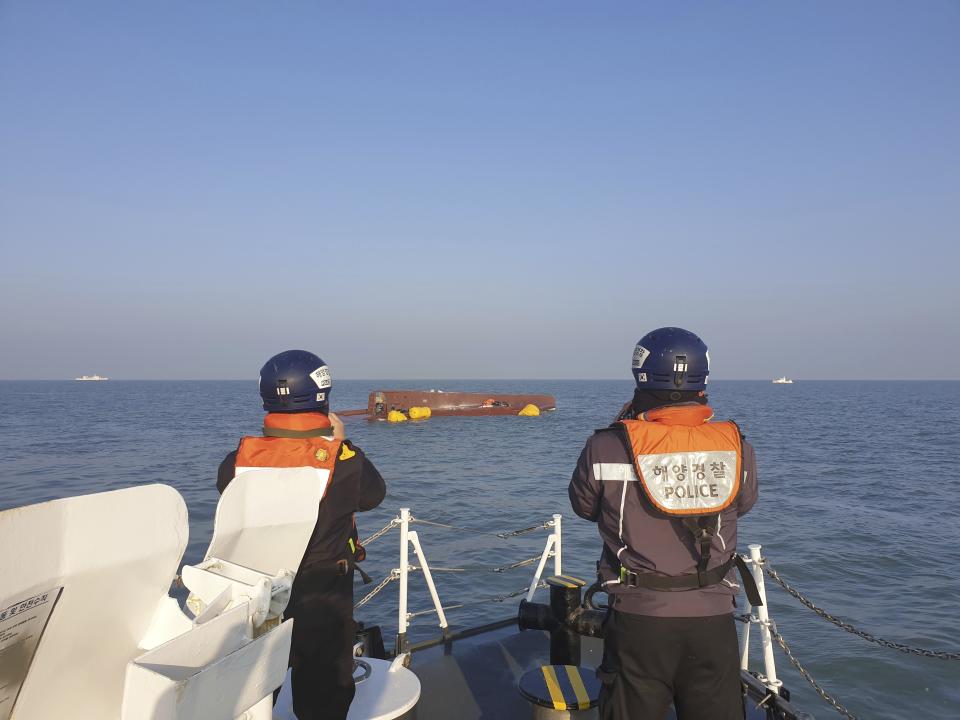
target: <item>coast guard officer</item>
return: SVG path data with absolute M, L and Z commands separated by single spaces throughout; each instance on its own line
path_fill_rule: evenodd
M 318 513 L 317 522 L 296 575 L 285 616 L 295 618 L 290 657 L 294 710 L 299 720 L 345 720 L 354 692 L 352 651 L 356 627 L 352 618 L 354 563 L 363 559 L 364 551 L 359 545 L 354 513 L 376 508 L 385 496 L 385 480 L 358 447 L 346 440 L 342 421 L 329 411 L 329 396 L 333 383 L 327 366 L 318 356 L 301 350 L 290 350 L 274 356 L 261 368 L 259 388 L 265 411 L 263 436 L 243 437 L 236 451 L 229 453 L 220 465 L 217 486 L 221 494 L 240 468 L 287 467 L 317 467 L 331 472 Z
M 578 515 L 597 524 L 603 543 L 599 577 L 610 597 L 611 612 L 606 622 L 604 658 L 598 673 L 603 682 L 600 698 L 600 720 L 662 719 L 673 702 L 679 719 L 741 720 L 744 716 L 737 638 L 733 616 L 737 586 L 734 564 L 740 568 L 746 590 L 755 597 L 755 587 L 736 553 L 738 517 L 749 511 L 758 496 L 755 453 L 732 421 L 715 422 L 705 392 L 710 363 L 706 346 L 694 333 L 672 326 L 650 332 L 639 341 L 633 355 L 634 396 L 610 427 L 596 432 L 586 443 L 568 488 L 572 507 Z

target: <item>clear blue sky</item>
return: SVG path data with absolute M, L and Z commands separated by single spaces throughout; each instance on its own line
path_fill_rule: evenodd
M 249 378 L 272 353 L 295 346 L 319 352 L 341 378 L 628 377 L 633 344 L 646 330 L 671 323 L 695 330 L 709 343 L 716 378 L 960 378 L 960 4 L 953 2 L 653 3 L 515 2 L 60 2 L 0 0 L 0 378 L 58 378 L 96 372 L 118 378 Z

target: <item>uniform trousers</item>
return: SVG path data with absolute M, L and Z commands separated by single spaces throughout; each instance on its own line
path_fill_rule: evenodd
M 598 674 L 602 682 L 599 704 L 599 720 L 663 720 L 673 702 L 679 720 L 744 720 L 743 692 L 740 678 L 739 651 L 734 618 L 729 614 L 708 617 L 666 618 L 637 615 L 612 610 L 606 622 L 604 633 L 604 656 Z
M 353 620 L 353 571 L 340 575 L 328 570 L 319 571 L 301 568 L 295 580 L 285 617 L 294 617 L 290 659 L 293 707 L 298 720 L 345 720 L 356 689 L 353 678 L 353 647 L 355 635 L 355 624 Z

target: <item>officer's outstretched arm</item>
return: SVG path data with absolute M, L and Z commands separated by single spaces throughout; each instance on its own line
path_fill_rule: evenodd
M 383 501 L 386 491 L 384 479 L 375 467 L 358 448 L 355 448 L 358 457 L 351 458 L 350 462 L 358 462 L 360 465 L 358 482 L 359 490 L 357 497 L 357 511 L 366 511 L 375 508 Z

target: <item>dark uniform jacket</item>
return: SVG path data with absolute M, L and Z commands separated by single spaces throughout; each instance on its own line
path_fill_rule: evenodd
M 670 591 L 621 587 L 618 581 L 620 564 L 634 571 L 654 571 L 668 575 L 695 573 L 698 554 L 692 535 L 679 519 L 670 518 L 655 509 L 637 480 L 601 479 L 605 476 L 619 478 L 627 474 L 625 466 L 633 469 L 633 460 L 623 426 L 617 424 L 597 432 L 586 442 L 569 485 L 569 496 L 574 511 L 582 518 L 597 523 L 604 547 L 601 559 L 601 577 L 616 609 L 623 612 L 656 617 L 703 617 L 733 612 L 739 579 L 733 570 L 722 584 L 692 590 Z M 720 513 L 720 532 L 713 540 L 709 569 L 718 566 L 730 558 L 737 545 L 737 518 L 750 510 L 757 498 L 757 475 L 754 448 L 744 440 L 742 467 L 744 472 L 738 497 L 734 503 Z

